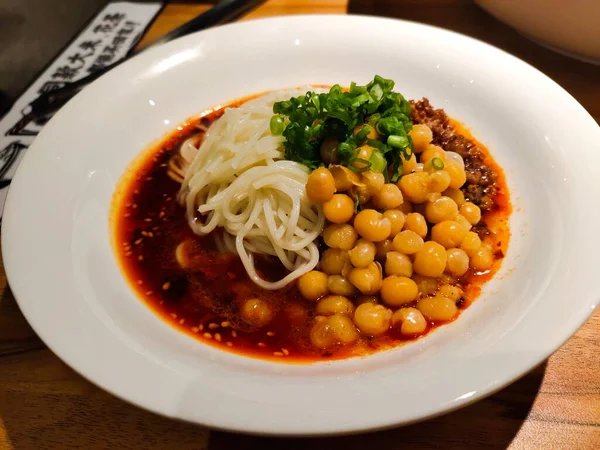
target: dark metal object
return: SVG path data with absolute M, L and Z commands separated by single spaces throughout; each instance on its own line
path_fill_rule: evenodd
M 131 50 L 125 58 L 91 74 L 58 90 L 41 95 L 26 108 L 26 113 L 12 129 L 13 134 L 25 128 L 31 121 L 49 118 L 85 87 L 95 80 L 134 55 L 153 47 L 194 32 L 199 31 L 218 25 L 232 22 L 243 16 L 264 2 L 266 0 L 221 0 L 218 4 L 154 42 L 139 50 Z

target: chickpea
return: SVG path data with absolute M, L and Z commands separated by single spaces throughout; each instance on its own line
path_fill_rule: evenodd
M 428 202 L 425 207 L 425 216 L 429 222 L 436 224 L 448 220 L 454 219 L 458 213 L 458 208 L 453 199 L 443 196 L 432 202 Z
M 275 314 L 272 306 L 267 302 L 258 298 L 251 298 L 253 299 L 246 300 L 242 306 L 241 311 L 241 316 L 243 321 L 255 327 L 262 327 L 271 322 Z
M 446 271 L 450 273 L 452 276 L 459 277 L 465 274 L 469 267 L 469 258 L 467 254 L 464 250 L 456 248 L 452 248 L 447 250 L 447 256 Z
M 331 173 L 328 169 L 321 167 L 313 171 L 309 176 L 306 185 L 306 191 L 310 201 L 321 204 L 331 199 L 335 192 L 335 184 L 334 179 Z
M 433 192 L 440 193 L 444 191 L 449 187 L 451 179 L 449 174 L 442 170 L 438 170 L 429 175 L 429 190 Z
M 346 167 L 338 165 L 333 165 L 329 169 L 333 177 L 336 191 L 341 192 L 350 190 L 354 186 L 358 185 L 360 183 L 360 179 L 359 175 Z
M 447 172 L 451 176 L 450 187 L 453 188 L 458 189 L 463 186 L 466 181 L 466 174 L 464 169 L 458 162 L 449 159 L 445 161 L 443 170 Z
M 399 328 L 402 335 L 411 336 L 419 335 L 425 331 L 427 327 L 427 323 L 422 313 L 417 308 L 401 308 L 394 313 L 392 317 L 392 327 Z
M 399 181 L 398 186 L 401 190 L 403 196 L 411 202 L 416 203 L 422 203 L 426 201 L 429 193 L 429 174 L 425 172 L 415 172 L 403 176 Z
M 386 239 L 386 240 L 375 243 L 376 251 L 376 255 L 375 260 L 384 262 L 386 258 L 387 253 L 394 250 L 393 241 L 390 239 Z
M 323 212 L 326 218 L 331 222 L 339 224 L 345 223 L 351 219 L 354 213 L 355 205 L 353 200 L 348 195 L 342 194 L 335 194 L 332 198 L 323 204 Z
M 326 294 L 328 291 L 327 283 L 328 284 L 328 275 L 319 271 L 313 270 L 302 275 L 298 280 L 298 288 L 305 299 L 314 301 Z
M 376 242 L 385 240 L 390 236 L 391 228 L 390 220 L 386 218 L 380 213 L 373 209 L 366 209 L 359 212 L 354 219 L 354 227 L 358 233 L 364 238 L 371 241 Z
M 437 289 L 438 283 L 437 279 L 428 277 L 422 276 L 418 274 L 413 274 L 412 278 L 417 285 L 420 294 L 425 295 L 429 295 L 434 293 Z
M 382 279 L 381 271 L 376 262 L 372 262 L 365 268 L 355 268 L 350 271 L 348 278 L 353 285 L 363 294 L 368 295 L 372 295 L 377 293 L 381 287 Z
M 420 250 L 424 244 L 423 238 L 413 231 L 411 230 L 406 230 L 399 233 L 394 237 L 393 242 L 394 249 L 399 252 L 404 254 L 409 255 L 413 254 Z
M 364 303 L 356 308 L 353 321 L 356 326 L 363 334 L 373 336 L 381 335 L 389 330 L 391 322 L 392 311 L 381 305 L 375 305 L 371 303 Z
M 365 295 L 362 295 L 357 298 L 356 302 L 357 306 L 358 306 L 364 303 L 377 304 L 379 303 L 379 299 L 378 297 L 373 295 L 369 296 Z
M 473 269 L 479 271 L 483 271 L 488 270 L 491 266 L 493 262 L 493 254 L 491 248 L 483 244 L 470 258 L 470 264 Z
M 432 240 L 444 246 L 446 249 L 451 248 L 459 247 L 466 235 L 467 230 L 457 222 L 448 220 L 446 220 L 437 224 L 432 228 L 431 237 Z
M 368 161 L 370 158 L 374 150 L 374 148 L 368 145 L 363 145 L 358 148 L 358 152 L 356 158 L 361 160 Z M 356 161 L 352 163 L 353 167 L 360 169 L 365 169 L 368 165 L 365 163 L 360 161 Z
M 443 273 L 446 265 L 447 257 L 445 248 L 437 242 L 429 241 L 424 243 L 422 248 L 416 253 L 413 263 L 413 268 L 415 272 L 421 275 L 435 278 L 440 277 Z
M 395 237 L 402 229 L 404 225 L 405 221 L 405 215 L 400 210 L 396 209 L 388 209 L 383 213 L 383 217 L 390 220 L 391 226 L 390 237 Z
M 382 282 L 380 294 L 383 302 L 390 307 L 398 307 L 410 303 L 415 300 L 418 294 L 418 288 L 416 283 L 412 279 L 402 276 L 392 275 L 385 278 Z
M 327 274 L 341 274 L 345 264 L 349 262 L 349 257 L 347 251 L 335 248 L 331 248 L 324 251 L 321 258 L 320 265 L 321 270 Z
M 454 318 L 458 311 L 455 303 L 446 297 L 437 294 L 436 296 L 423 298 L 417 304 L 417 309 L 427 318 L 434 321 L 447 321 Z
M 361 180 L 365 187 L 366 194 L 369 198 L 378 193 L 382 189 L 385 184 L 385 178 L 383 174 L 371 171 L 366 171 L 361 174 Z
M 427 223 L 424 216 L 418 213 L 409 213 L 406 217 L 404 226 L 404 230 L 409 230 L 414 232 L 422 238 L 424 238 L 427 234 L 428 229 L 427 227 Z
M 316 309 L 316 313 L 323 316 L 330 316 L 336 314 L 350 316 L 354 315 L 354 306 L 351 301 L 347 298 L 343 296 L 337 295 L 330 295 L 321 299 L 317 304 Z
M 405 175 L 410 173 L 414 171 L 417 167 L 418 162 L 415 154 L 412 154 L 408 160 L 405 159 L 403 154 L 401 155 L 402 161 L 402 174 Z
M 442 197 L 440 193 L 436 192 L 431 192 L 427 197 L 427 202 L 434 202 L 441 198 Z M 419 206 L 423 205 L 427 206 L 427 203 L 423 204 L 422 204 Z M 423 209 L 423 213 L 425 213 L 425 209 Z
M 388 183 L 383 186 L 381 190 L 373 196 L 372 201 L 373 205 L 378 209 L 391 209 L 396 208 L 403 203 L 403 198 L 402 194 L 400 190 L 396 184 Z
M 447 284 L 440 287 L 438 294 L 447 298 L 451 300 L 455 303 L 462 297 L 463 291 L 457 286 Z
M 358 237 L 355 228 L 348 224 L 331 224 L 323 230 L 323 234 L 322 234 L 325 244 L 329 247 L 334 248 L 338 248 L 342 250 L 349 250 L 353 247 L 355 242 Z
M 353 249 L 349 251 L 350 262 L 353 266 L 358 268 L 362 268 L 367 266 L 374 261 L 376 253 L 376 249 L 375 245 L 371 242 L 365 239 L 360 239 L 358 241 Z
M 460 208 L 459 212 L 462 216 L 466 218 L 471 225 L 477 224 L 481 219 L 481 212 L 480 208 L 476 205 L 470 202 L 465 202 Z
M 465 203 L 465 198 L 463 192 L 459 189 L 449 188 L 444 191 L 443 190 L 442 196 L 443 195 L 450 198 L 455 201 L 455 202 L 459 208 Z
M 466 231 L 470 231 L 472 227 L 472 226 L 468 220 L 463 216 L 459 214 L 454 218 L 455 223 L 456 222 L 463 227 Z
M 356 289 L 345 276 L 339 275 L 330 275 L 328 278 L 328 291 L 333 294 L 339 295 L 352 296 L 358 293 Z
M 442 148 L 436 145 L 429 144 L 425 150 L 421 154 L 420 162 L 424 165 L 432 159 L 436 157 L 440 158 L 444 162 L 444 166 L 446 161 L 445 152 Z
M 408 256 L 399 252 L 394 251 L 387 253 L 386 257 L 385 266 L 385 272 L 388 276 L 391 275 L 397 275 L 407 277 L 411 277 L 413 273 L 413 269 L 411 260 Z
M 313 346 L 323 349 L 331 348 L 337 345 L 347 345 L 356 342 L 360 336 L 350 318 L 340 315 L 333 315 L 328 317 L 318 316 L 317 317 L 310 333 L 310 339 Z
M 461 249 L 464 250 L 469 257 L 476 253 L 478 251 L 482 244 L 481 240 L 475 232 L 469 231 L 465 235 L 463 241 L 460 246 Z
M 414 148 L 415 153 L 419 153 L 424 151 L 432 140 L 433 136 L 431 129 L 427 125 L 421 124 L 417 124 L 412 126 L 412 130 L 408 133 L 411 138 L 413 142 Z
M 413 212 L 413 205 L 408 201 L 404 201 L 397 209 L 406 215 L 407 214 Z

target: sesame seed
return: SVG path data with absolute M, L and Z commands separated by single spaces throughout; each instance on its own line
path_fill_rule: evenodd
M 172 318 L 176 319 L 177 318 L 177 314 L 176 313 L 172 313 L 170 314 Z
M 218 333 L 216 333 L 215 336 L 215 340 L 219 342 L 221 342 L 222 338 L 220 334 Z
M 282 349 L 283 354 L 287 356 L 288 354 L 289 356 L 289 351 L 287 349 L 283 348 Z
M 201 323 L 198 327 L 201 332 L 204 328 L 204 325 L 202 324 Z
M 199 332 L 199 328 L 197 327 L 192 327 L 191 330 L 192 332 L 197 333 Z
M 262 342 L 259 342 L 257 345 L 262 348 L 262 347 L 266 347 L 266 344 Z
M 146 292 L 146 295 L 152 295 L 153 293 L 154 292 L 150 290 Z
M 232 330 L 231 334 L 233 338 L 237 337 L 237 332 L 234 330 Z
M 139 261 L 142 261 L 144 259 L 143 255 L 139 255 L 138 258 Z
M 150 176 L 146 177 L 147 182 L 148 181 L 151 181 L 153 178 Z
M 127 203 L 129 204 L 126 204 L 127 209 L 128 208 L 132 206 L 132 203 Z
M 232 347 L 233 345 L 234 344 L 230 341 L 227 341 L 226 344 L 228 347 Z
M 271 337 L 276 335 L 275 334 L 275 333 L 271 331 L 268 331 L 266 334 L 266 335 Z
M 163 211 L 161 211 L 159 215 L 159 218 L 161 218 L 165 216 L 165 212 Z
M 167 165 L 168 164 L 164 163 L 159 166 L 161 167 L 167 167 Z
M 277 351 L 272 354 L 275 356 L 281 356 L 285 355 L 281 352 L 280 352 Z
M 137 204 L 133 204 L 132 207 L 135 209 L 137 209 Z
M 126 252 L 125 255 L 126 256 L 128 257 L 132 255 L 132 252 L 130 251 L 128 252 Z
M 219 326 L 218 324 L 214 323 L 210 323 L 208 326 L 208 328 L 212 330 L 218 328 Z
M 131 216 L 131 214 L 129 213 L 127 213 L 123 215 L 125 216 L 123 217 L 127 218 Z
M 152 237 L 155 235 L 151 232 L 149 232 L 147 233 L 148 237 Z
M 179 322 L 179 324 L 184 324 L 185 320 L 183 317 Z
M 146 222 L 150 222 L 153 220 L 150 218 L 145 218 L 144 221 Z
M 141 231 L 141 235 L 144 236 L 148 236 L 148 233 L 145 231 Z
M 221 323 L 221 327 L 226 328 L 230 326 L 230 322 L 226 321 L 224 321 Z
M 143 284 L 143 281 L 141 280 L 137 280 L 137 284 L 139 285 Z
M 212 339 L 212 334 L 207 332 L 206 331 L 203 335 L 204 337 L 208 339 Z
M 167 281 L 168 282 L 166 282 L 162 285 L 162 289 L 164 290 L 168 290 L 170 287 L 171 283 Z
M 142 244 L 143 238 L 140 238 L 138 239 L 134 242 L 135 245 L 139 245 L 141 242 Z
M 137 190 L 134 190 L 134 194 L 139 194 L 139 190 L 135 189 Z

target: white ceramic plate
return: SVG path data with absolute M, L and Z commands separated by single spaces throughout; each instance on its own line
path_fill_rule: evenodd
M 55 353 L 86 378 L 123 399 L 165 415 L 220 428 L 255 433 L 309 435 L 345 433 L 409 423 L 463 406 L 503 387 L 544 360 L 574 333 L 591 313 L 598 299 L 597 271 L 600 266 L 600 246 L 597 236 L 600 212 L 592 200 L 600 197 L 600 129 L 582 107 L 553 81 L 521 61 L 497 49 L 458 34 L 408 22 L 352 16 L 311 16 L 280 18 L 235 24 L 189 36 L 144 53 L 104 76 L 77 96 L 47 125 L 27 153 L 12 184 L 4 217 L 2 244 L 5 267 L 21 309 L 34 329 Z M 265 90 L 312 83 L 331 84 L 369 81 L 375 73 L 395 80 L 397 89 L 410 98 L 428 97 L 432 103 L 467 124 L 505 169 L 514 207 L 510 247 L 500 273 L 486 287 L 480 298 L 454 323 L 404 347 L 363 358 L 309 365 L 278 364 L 239 356 L 217 350 L 176 331 L 152 313 L 130 290 L 117 266 L 110 244 L 108 217 L 114 185 L 138 152 L 188 117 L 214 105 Z

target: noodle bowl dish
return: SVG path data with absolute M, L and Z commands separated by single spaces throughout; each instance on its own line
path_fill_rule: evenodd
M 2 218 L 2 258 L 12 293 L 29 324 L 54 354 L 91 382 L 122 399 L 162 415 L 221 429 L 273 435 L 330 435 L 380 429 L 427 419 L 486 397 L 538 366 L 574 334 L 596 307 L 598 296 L 594 282 L 600 257 L 597 233 L 600 211 L 590 206 L 600 194 L 600 129 L 592 117 L 555 82 L 518 59 L 488 45 L 448 31 L 410 22 L 349 15 L 280 17 L 217 27 L 148 49 L 105 74 L 74 97 L 44 127 L 30 147 L 19 151 Z
M 261 93 L 214 108 L 185 123 L 136 159 L 116 190 L 113 217 L 114 246 L 127 279 L 144 301 L 169 323 L 198 340 L 231 352 L 283 362 L 306 362 L 364 355 L 419 339 L 437 327 L 453 321 L 478 297 L 482 285 L 496 273 L 509 246 L 511 204 L 503 173 L 486 148 L 459 123 L 425 99 L 410 101 L 394 90 L 395 82 L 377 75 L 367 85 L 292 88 Z

